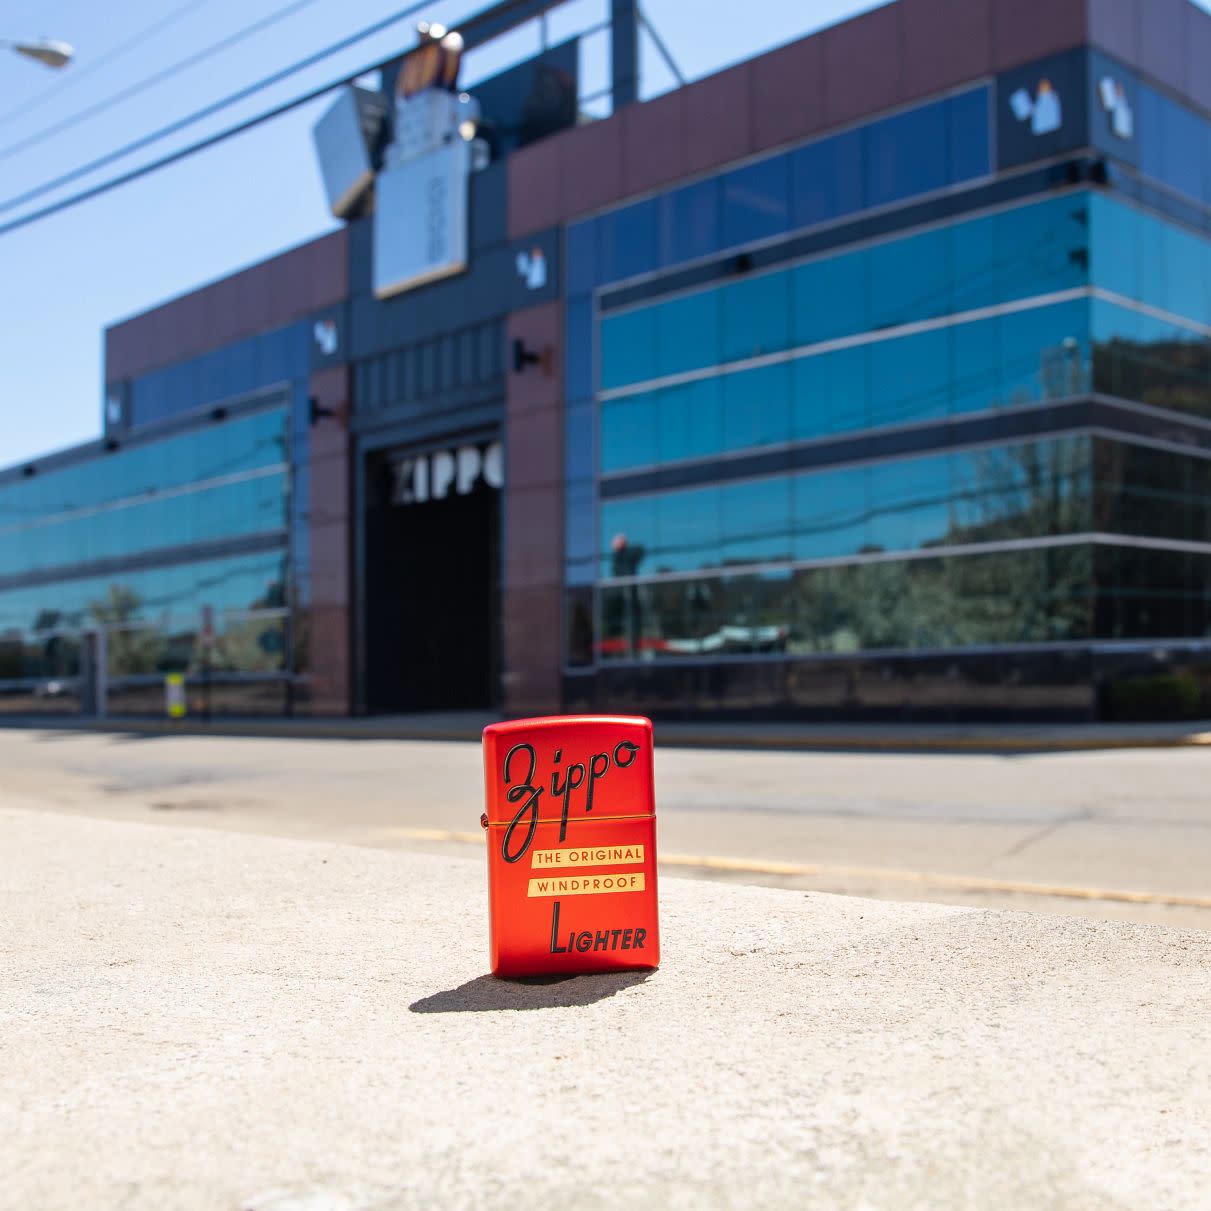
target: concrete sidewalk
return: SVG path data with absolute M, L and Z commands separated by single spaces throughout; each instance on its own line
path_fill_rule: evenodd
M 812 723 L 756 719 L 736 721 L 656 720 L 659 737 L 664 746 L 819 751 L 961 752 L 1031 752 L 1211 746 L 1211 721 L 1058 724 L 1028 723 L 923 724 L 919 723 Z M 158 717 L 119 717 L 100 720 L 75 715 L 0 716 L 0 727 L 92 730 L 147 735 L 207 735 L 382 740 L 479 740 L 484 727 L 504 717 L 495 713 L 470 711 L 348 718 L 336 717 L 188 718 L 180 722 Z
M 419 1207 L 530 1207 L 1149 1208 L 1204 1208 L 1211 1183 L 1211 939 L 1203 933 L 677 881 L 662 885 L 664 967 L 658 973 L 515 985 L 485 976 L 485 874 L 479 861 L 90 820 L 22 811 L 10 798 L 0 810 L 0 1115 L 4 1133 L 0 1207 L 248 1208 L 252 1211 L 327 1211 Z

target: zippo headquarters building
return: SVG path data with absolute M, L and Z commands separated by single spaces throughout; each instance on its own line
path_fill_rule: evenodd
M 900 0 L 654 100 L 636 101 L 637 17 L 630 0 L 611 0 L 612 116 L 587 121 L 579 103 L 574 39 L 460 95 L 457 43 L 438 32 L 384 71 L 382 91 L 348 90 L 316 126 L 316 146 L 339 231 L 108 329 L 104 439 L 0 474 L 0 700 L 10 708 L 135 712 L 158 709 L 165 671 L 205 681 L 215 711 L 334 714 L 472 708 L 516 713 L 583 709 L 887 718 L 1140 718 L 1211 711 L 1211 77 L 1211 18 L 1186 0 Z M 463 24 L 460 41 L 475 47 L 543 9 L 513 1 Z

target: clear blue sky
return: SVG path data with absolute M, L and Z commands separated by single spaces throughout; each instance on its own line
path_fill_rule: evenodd
M 323 100 L 90 202 L 0 238 L 0 467 L 98 434 L 100 424 L 103 327 L 330 229 L 309 130 L 328 102 Z M 77 63 L 60 73 L 0 51 L 0 200 L 16 195 L 397 11 L 406 0 L 311 0 L 302 10 L 251 39 L 124 102 L 6 158 L 3 150 L 283 6 L 288 0 L 10 0 L 0 7 L 0 39 L 45 36 L 67 40 L 77 48 Z M 647 0 L 644 7 L 687 76 L 695 78 L 877 4 L 875 0 Z M 320 84 L 402 50 L 412 43 L 414 17 L 257 97 L 86 181 L 88 185 Z M 465 78 L 483 77 L 537 45 L 533 27 L 470 56 Z M 571 0 L 552 22 L 552 37 L 595 23 L 608 12 L 608 0 Z M 607 58 L 604 36 L 587 40 L 582 68 L 588 91 L 605 83 Z M 487 0 L 434 0 L 424 15 L 448 24 L 487 5 Z M 648 44 L 642 58 L 646 92 L 664 91 L 671 81 Z M 92 68 L 93 63 L 151 25 L 167 25 L 137 49 Z

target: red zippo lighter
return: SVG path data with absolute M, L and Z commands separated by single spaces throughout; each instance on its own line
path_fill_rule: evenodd
M 491 964 L 494 975 L 509 977 L 658 967 L 659 959 L 652 724 L 642 717 L 570 716 L 537 718 L 490 725 L 483 732 L 487 809 L 481 821 L 487 829 Z

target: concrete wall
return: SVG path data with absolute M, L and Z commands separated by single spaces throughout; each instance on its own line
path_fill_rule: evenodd
M 504 710 L 517 714 L 542 713 L 559 710 L 561 690 L 561 622 L 563 527 L 562 306 L 556 301 L 512 313 L 508 327 L 509 341 L 521 338 L 528 349 L 551 354 L 542 365 L 529 365 L 507 376 L 505 435 L 506 468 L 502 573 Z
M 351 494 L 350 490 L 349 375 L 344 366 L 315 371 L 310 378 L 310 394 L 322 408 L 330 409 L 338 415 L 320 418 L 310 432 L 311 513 L 310 528 L 312 601 L 309 616 L 310 632 L 308 658 L 310 681 L 309 710 L 322 715 L 347 715 L 352 708 Z

